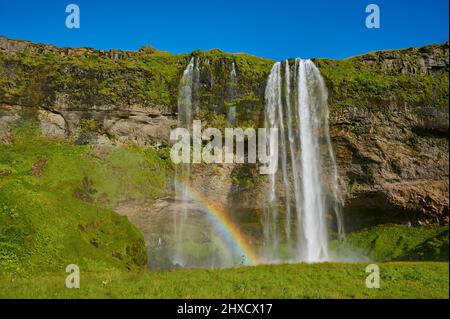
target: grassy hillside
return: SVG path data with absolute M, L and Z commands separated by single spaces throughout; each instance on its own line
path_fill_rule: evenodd
M 410 227 L 406 225 L 393 225 L 386 224 L 368 228 L 347 234 L 345 242 L 331 241 L 331 247 L 334 255 L 338 258 L 358 259 L 365 258 L 378 261 L 407 260 L 448 260 L 449 242 L 449 230 L 448 226 L 432 226 Z
M 148 194 L 158 196 L 165 192 L 165 179 L 166 165 L 155 150 L 144 150 L 133 147 L 98 149 L 90 146 L 70 144 L 67 140 L 43 138 L 33 121 L 25 122 L 15 129 L 13 145 L 0 145 L 0 270 L 28 272 L 33 271 L 57 271 L 65 268 L 67 264 L 72 263 L 89 270 L 120 268 L 134 269 L 147 266 L 147 259 L 142 235 L 126 218 L 110 210 L 122 201 L 133 200 L 142 198 L 151 199 Z
M 141 273 L 107 272 L 97 273 L 81 273 L 80 289 L 66 289 L 65 284 L 65 272 L 34 276 L 33 281 L 13 274 L 0 276 L 0 298 L 448 298 L 449 289 L 448 282 L 449 278 L 448 263 L 424 263 L 390 263 L 380 264 L 380 289 L 368 289 L 365 284 L 367 274 L 365 270 L 367 264 L 360 263 L 346 264 L 327 263 L 321 264 L 301 264 L 248 267 L 218 270 L 189 270 L 157 271 Z

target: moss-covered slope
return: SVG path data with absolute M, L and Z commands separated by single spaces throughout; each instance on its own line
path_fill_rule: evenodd
M 111 210 L 125 202 L 147 200 L 164 195 L 166 191 L 166 174 L 170 174 L 170 169 L 155 151 L 135 148 L 94 148 L 84 145 L 74 145 L 64 139 L 41 136 L 37 122 L 25 121 L 15 128 L 13 133 L 14 141 L 11 145 L 0 144 L 0 270 L 25 272 L 44 271 L 63 271 L 68 264 L 77 264 L 82 270 L 133 269 L 144 268 L 147 264 L 147 255 L 142 234 L 124 217 Z

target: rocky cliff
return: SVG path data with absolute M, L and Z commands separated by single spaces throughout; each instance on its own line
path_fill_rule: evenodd
M 347 179 L 347 213 L 352 215 L 353 225 L 377 222 L 402 221 L 441 223 L 448 223 L 448 138 L 449 128 L 448 105 L 448 76 L 449 66 L 448 43 L 444 44 L 401 50 L 376 52 L 340 61 L 317 60 L 322 73 L 327 80 L 330 94 L 330 121 L 332 136 L 340 167 Z
M 146 46 L 137 51 L 105 51 L 86 48 L 61 48 L 0 37 L 0 140 L 11 142 L 10 126 L 24 118 L 34 118 L 39 120 L 42 132 L 49 135 L 65 136 L 77 144 L 114 145 L 132 143 L 147 147 L 163 148 L 167 146 L 170 129 L 177 124 L 177 103 L 179 80 L 192 55 L 199 57 L 201 62 L 198 96 L 199 118 L 216 127 L 223 127 L 226 123 L 226 112 L 231 105 L 236 105 L 237 125 L 261 127 L 263 118 L 265 82 L 274 61 L 245 54 L 229 54 L 216 49 L 176 55 Z M 448 224 L 448 173 L 449 169 L 448 146 L 448 91 L 449 47 L 447 43 L 403 50 L 375 52 L 343 60 L 314 59 L 326 81 L 329 92 L 330 120 L 331 135 L 340 171 L 342 187 L 346 195 L 344 211 L 347 229 L 388 222 Z M 249 165 L 195 167 L 197 185 L 208 191 L 222 194 L 222 200 L 239 204 L 238 208 L 258 214 L 255 198 L 262 193 L 260 178 Z M 230 65 L 234 62 L 238 81 L 231 84 Z M 229 85 L 235 85 L 235 94 L 229 95 Z

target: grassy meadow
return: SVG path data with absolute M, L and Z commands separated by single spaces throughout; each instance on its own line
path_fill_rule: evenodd
M 203 269 L 181 269 L 165 271 L 119 272 L 80 272 L 80 289 L 69 289 L 65 287 L 65 279 L 67 274 L 63 272 L 24 276 L 9 274 L 0 275 L 0 298 L 449 298 L 449 271 L 447 262 L 393 262 L 378 264 L 380 268 L 380 288 L 368 289 L 365 284 L 367 274 L 365 270 L 367 263 L 286 264 L 209 270 Z

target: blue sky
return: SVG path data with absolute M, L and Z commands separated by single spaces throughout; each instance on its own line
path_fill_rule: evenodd
M 311 58 L 316 57 L 342 58 L 380 49 L 395 49 L 448 41 L 449 5 L 448 0 L 364 0 L 274 0 L 270 1 L 260 0 L 146 0 L 108 0 L 48 0 L 24 1 L 0 0 L 0 35 L 62 46 L 86 46 L 104 49 L 122 49 L 135 50 L 146 44 L 175 53 L 190 52 L 196 49 L 220 48 L 228 52 L 246 52 L 259 56 L 280 60 L 293 57 Z M 381 12 L 381 29 L 367 29 L 365 25 L 365 6 L 371 3 L 378 4 Z M 79 5 L 81 13 L 81 29 L 67 29 L 65 25 L 65 7 L 71 3 Z

